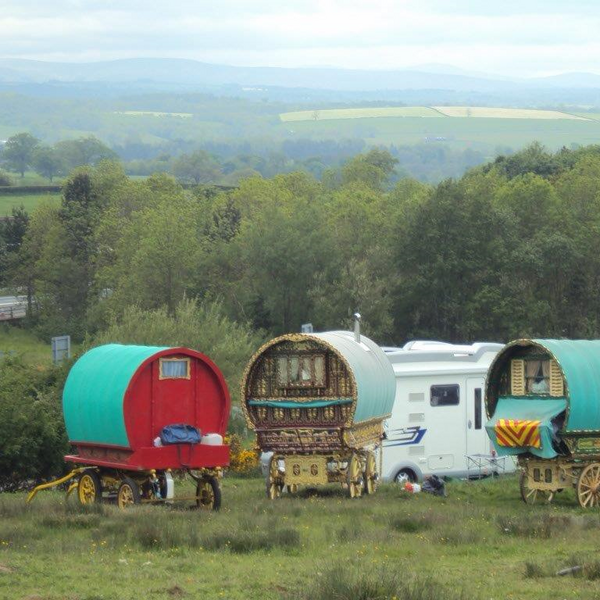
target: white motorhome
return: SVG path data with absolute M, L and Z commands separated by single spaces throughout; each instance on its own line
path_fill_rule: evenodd
M 476 343 L 472 345 L 455 345 L 442 342 L 424 341 L 413 341 L 400 348 L 384 348 L 396 374 L 396 397 L 391 417 L 385 422 L 386 438 L 383 445 L 383 480 L 396 482 L 419 481 L 428 475 L 468 477 L 478 473 L 472 469 L 479 463 L 480 474 L 488 474 L 493 470 L 514 471 L 514 463 L 507 460 L 502 469 L 492 469 L 484 457 L 492 455 L 492 446 L 485 429 L 484 385 L 488 367 L 503 345 L 494 343 Z

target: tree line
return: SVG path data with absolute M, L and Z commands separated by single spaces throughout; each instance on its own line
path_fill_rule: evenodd
M 44 339 L 66 332 L 87 346 L 110 342 L 192 346 L 208 353 L 223 370 L 235 398 L 244 364 L 266 338 L 299 329 L 302 323 L 312 322 L 316 330 L 349 328 L 353 311 L 362 313 L 364 332 L 383 345 L 399 345 L 410 339 L 434 339 L 454 342 L 505 341 L 519 337 L 598 338 L 600 330 L 600 146 L 550 153 L 536 143 L 515 155 L 503 157 L 433 187 L 405 177 L 392 184 L 397 159 L 385 150 L 372 150 L 349 159 L 335 176 L 321 182 L 303 172 L 244 179 L 236 190 L 214 193 L 200 187 L 185 190 L 173 177 L 159 173 L 142 180 L 129 179 L 119 162 L 103 161 L 96 166 L 75 168 L 64 184 L 61 204 L 43 203 L 29 216 L 22 208 L 0 224 L 0 274 L 2 286 L 28 296 L 29 310 L 25 325 Z M 68 367 L 34 372 L 15 358 L 4 359 L 0 380 L 0 421 L 3 425 L 1 487 L 16 487 L 26 478 L 48 477 L 60 470 L 67 443 L 60 415 L 60 392 Z
M 0 149 L 0 187 L 13 184 L 7 170 L 24 177 L 25 172 L 32 170 L 52 182 L 55 177 L 64 177 L 76 167 L 96 164 L 103 159 L 120 160 L 129 176 L 148 176 L 155 173 L 167 173 L 173 175 L 182 183 L 191 184 L 205 183 L 234 186 L 243 179 L 254 176 L 269 178 L 279 174 L 301 171 L 309 174 L 320 180 L 327 180 L 339 172 L 345 162 L 357 154 L 367 151 L 367 144 L 363 139 L 331 140 L 294 139 L 280 142 L 222 141 L 205 140 L 200 142 L 178 140 L 161 145 L 144 143 L 137 141 L 110 147 L 94 136 L 90 135 L 74 139 L 62 140 L 52 145 L 46 144 L 29 133 L 23 132 L 10 137 Z M 414 145 L 398 146 L 392 145 L 386 148 L 398 161 L 388 184 L 392 185 L 401 178 L 412 177 L 423 182 L 437 182 L 445 178 L 461 176 L 466 170 L 485 162 L 486 157 L 483 152 L 471 149 L 455 150 L 443 144 L 423 143 Z
M 386 150 L 373 150 L 350 159 L 335 176 L 321 182 L 303 172 L 267 178 L 249 177 L 233 191 L 209 194 L 201 187 L 185 191 L 176 180 L 162 173 L 141 181 L 128 178 L 120 164 L 108 161 L 75 170 L 65 183 L 61 205 L 43 204 L 30 216 L 17 212 L 11 224 L 17 233 L 4 233 L 4 282 L 31 296 L 31 324 L 46 335 L 63 332 L 79 338 L 101 330 L 131 306 L 173 314 L 183 298 L 217 302 L 226 317 L 271 335 L 299 329 L 300 324 L 311 321 L 320 330 L 347 326 L 349 316 L 359 308 L 367 329 L 379 342 L 396 343 L 415 337 L 438 338 L 450 341 L 505 340 L 520 335 L 591 337 L 599 334 L 600 237 L 600 148 L 594 147 L 550 153 L 535 144 L 520 152 L 474 169 L 461 178 L 430 186 L 405 177 L 389 188 L 397 160 Z

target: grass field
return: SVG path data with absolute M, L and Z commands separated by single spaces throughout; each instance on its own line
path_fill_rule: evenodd
M 17 326 L 13 326 L 3 322 L 0 326 L 0 352 L 5 355 L 17 355 L 22 357 L 27 363 L 38 366 L 51 363 L 52 359 L 51 344 L 49 339 L 46 344 L 28 331 Z
M 335 139 L 340 140 L 358 137 L 365 139 L 368 144 L 384 144 L 409 145 L 421 143 L 442 143 L 456 149 L 470 148 L 487 152 L 492 156 L 496 147 L 520 148 L 534 141 L 538 141 L 551 149 L 558 149 L 564 146 L 568 147 L 573 143 L 584 145 L 600 143 L 600 121 L 588 120 L 548 119 L 436 118 L 376 118 L 301 121 L 290 123 L 281 123 L 280 127 L 286 129 L 287 134 L 297 139 L 305 138 L 322 140 L 327 139 Z
M 431 107 L 382 107 L 347 109 L 333 109 L 289 112 L 280 114 L 281 122 L 287 122 L 333 120 L 372 118 L 420 118 L 425 117 L 482 118 L 554 120 L 558 119 L 575 120 L 588 120 L 583 114 L 572 114 L 559 111 L 549 110 L 457 106 L 435 106 Z
M 428 107 L 383 107 L 379 108 L 336 109 L 289 112 L 280 114 L 281 122 L 294 122 L 299 121 L 322 120 L 357 119 L 357 118 L 410 117 L 428 117 L 439 118 L 443 116 L 439 112 Z
M 443 106 L 434 106 L 433 109 L 445 116 L 455 118 L 488 118 L 511 119 L 533 119 L 554 120 L 558 119 L 577 120 L 585 120 L 585 117 L 559 111 L 526 109 L 478 107 L 458 106 L 453 107 Z
M 58 204 L 60 203 L 61 195 L 56 193 L 42 193 L 40 194 L 22 194 L 0 195 L 0 216 L 11 216 L 12 208 L 23 205 L 30 214 L 42 201 L 49 201 Z
M 597 554 L 600 514 L 584 512 L 575 505 L 573 492 L 566 491 L 550 506 L 526 506 L 519 500 L 516 478 L 449 483 L 447 500 L 423 494 L 408 496 L 393 485 L 382 486 L 375 496 L 351 500 L 335 486 L 314 494 L 303 492 L 271 502 L 265 498 L 263 480 L 226 478 L 223 482 L 223 509 L 218 513 L 195 512 L 184 507 L 135 507 L 123 513 L 108 505 L 84 510 L 75 503 L 64 504 L 61 492 L 42 492 L 31 505 L 25 506 L 23 494 L 0 496 L 0 598 L 59 600 L 191 598 L 341 600 L 452 600 L 460 598 L 476 600 L 594 598 L 600 595 L 600 563 Z M 585 566 L 577 576 L 557 577 L 558 569 L 576 565 Z
M 142 116 L 165 117 L 174 117 L 189 118 L 193 116 L 192 113 L 181 113 L 169 112 L 147 111 L 118 111 L 113 114 L 118 114 L 132 116 Z

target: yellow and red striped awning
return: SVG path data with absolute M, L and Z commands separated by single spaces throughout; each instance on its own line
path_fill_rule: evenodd
M 540 429 L 541 420 L 498 419 L 494 428 L 497 442 L 499 446 L 508 447 L 526 447 L 541 448 Z

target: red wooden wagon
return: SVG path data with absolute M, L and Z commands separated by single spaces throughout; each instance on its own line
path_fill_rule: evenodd
M 76 468 L 77 482 L 71 485 L 70 492 L 76 489 L 79 501 L 85 504 L 113 497 L 121 508 L 142 502 L 156 503 L 185 498 L 174 498 L 173 472 L 189 473 L 196 482 L 196 495 L 191 497 L 199 507 L 219 509 L 221 498 L 219 480 L 221 469 L 229 464 L 229 447 L 223 443 L 230 409 L 230 398 L 224 378 L 214 363 L 203 354 L 186 348 L 147 347 L 111 344 L 92 349 L 80 358 L 71 369 L 63 392 L 63 408 L 67 432 L 75 453 L 64 457 L 67 462 L 86 466 Z M 163 428 L 178 424 L 190 425 L 201 432 L 201 443 L 185 443 L 161 444 Z M 32 492 L 31 498 L 37 491 L 53 484 L 45 484 Z

